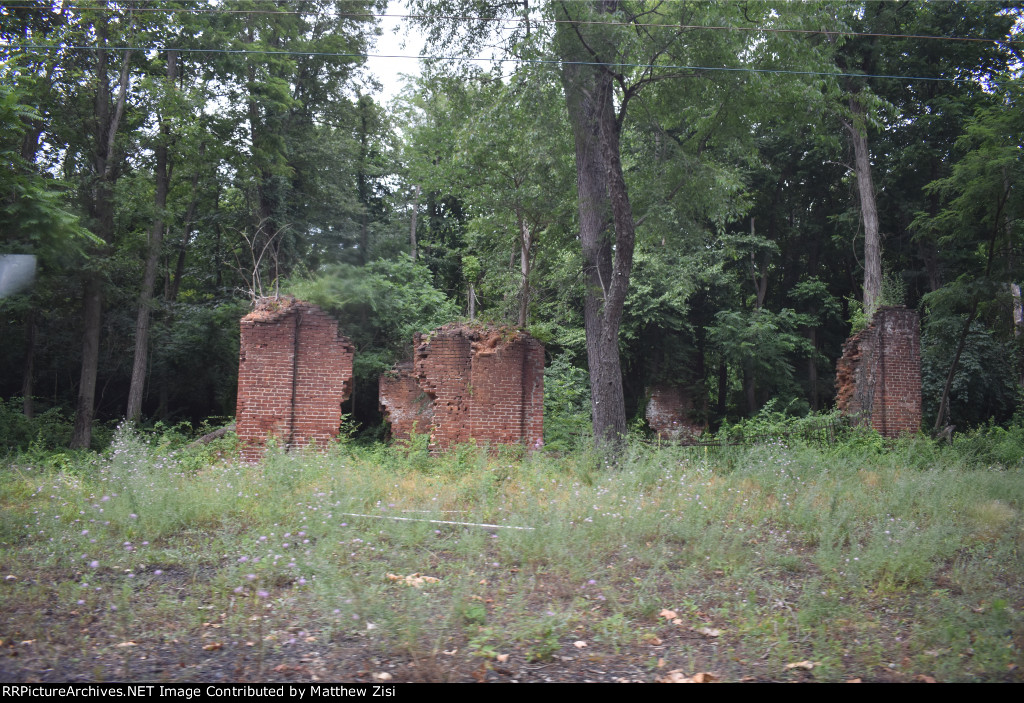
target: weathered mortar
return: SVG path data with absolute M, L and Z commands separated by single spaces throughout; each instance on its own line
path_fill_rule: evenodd
M 915 311 L 900 307 L 881 307 L 875 314 L 870 324 L 843 344 L 844 353 L 836 367 L 837 405 L 841 412 L 871 426 L 884 436 L 893 437 L 918 431 L 921 423 L 921 375 L 919 317 Z
M 278 300 L 262 299 L 255 310 L 241 320 L 241 330 L 236 431 L 240 441 L 244 459 L 255 460 L 262 456 L 267 438 L 272 436 L 281 447 L 299 447 L 314 442 L 322 447 L 336 437 L 341 421 L 341 403 L 350 395 L 354 349 L 348 339 L 338 334 L 337 322 L 321 309 L 308 303 L 288 298 Z
M 529 335 L 518 330 L 492 327 L 474 327 L 453 323 L 437 329 L 427 338 L 419 335 L 415 338 L 413 361 L 396 367 L 380 380 L 380 401 L 395 439 L 407 439 L 414 426 L 418 432 L 429 432 L 431 449 L 442 450 L 459 443 L 541 445 L 543 434 L 543 346 Z
M 659 439 L 685 442 L 697 439 L 704 431 L 705 425 L 693 419 L 694 403 L 691 395 L 684 386 L 678 385 L 659 384 L 649 389 L 649 398 L 646 408 L 646 418 L 652 429 L 656 432 Z

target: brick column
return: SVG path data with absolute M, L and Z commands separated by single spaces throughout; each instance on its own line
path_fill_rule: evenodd
M 844 354 L 837 364 L 837 406 L 843 413 L 857 418 L 859 422 L 868 423 L 882 435 L 891 438 L 907 433 L 915 433 L 920 429 L 922 410 L 919 318 L 917 312 L 901 307 L 880 307 L 867 327 L 844 343 Z
M 261 458 L 268 437 L 273 437 L 281 447 L 303 446 L 313 441 L 322 446 L 336 437 L 340 425 L 341 404 L 350 394 L 354 350 L 347 338 L 339 336 L 336 321 L 316 306 L 291 299 L 272 300 L 266 299 L 259 303 L 254 311 L 241 320 L 241 333 L 236 432 L 242 445 L 243 458 L 252 461 Z

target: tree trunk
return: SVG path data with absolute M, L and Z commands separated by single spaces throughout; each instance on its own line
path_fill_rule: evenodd
M 281 257 L 281 229 L 278 221 L 280 200 L 279 179 L 275 179 L 272 167 L 274 157 L 272 145 L 268 144 L 269 135 L 274 133 L 273 123 L 277 116 L 271 114 L 271 108 L 264 108 L 262 115 L 256 95 L 258 83 L 255 65 L 250 63 L 247 69 L 250 92 L 247 98 L 247 108 L 256 182 L 256 192 L 254 217 L 256 221 L 251 243 L 253 259 L 252 286 L 251 294 L 255 297 L 270 296 L 270 291 L 264 289 L 264 277 L 259 270 L 265 266 L 268 274 L 272 273 L 275 298 L 278 294 Z M 255 31 L 251 27 L 248 31 L 249 42 L 255 42 Z M 269 255 L 270 260 L 264 264 L 264 255 Z
M 613 105 L 613 78 L 606 66 L 614 57 L 614 46 L 598 46 L 602 39 L 589 25 L 561 23 L 556 27 L 556 37 L 563 61 L 562 76 L 568 115 L 575 141 L 580 237 L 583 253 L 585 284 L 584 315 L 595 441 L 597 447 L 615 453 L 620 449 L 627 429 L 619 348 L 619 328 L 631 270 L 635 239 L 633 218 L 621 167 L 619 148 L 619 126 Z M 605 0 L 597 4 L 599 13 L 609 14 L 615 11 L 616 3 Z M 609 216 L 614 225 L 614 239 L 607 233 Z M 568 19 L 570 6 L 562 4 L 561 13 Z M 605 56 L 596 58 L 589 53 L 596 47 Z M 584 47 L 582 35 L 591 40 Z
M 1020 337 L 1022 328 L 1024 328 L 1024 303 L 1022 303 L 1021 286 L 1016 283 L 1009 283 L 1010 288 L 1013 301 L 1013 314 L 1014 336 Z
M 124 52 L 119 82 L 119 94 L 111 112 L 111 93 L 107 77 L 106 24 L 101 22 L 97 26 L 98 41 L 96 70 L 97 90 L 94 109 L 95 127 L 92 161 L 94 184 L 92 197 L 88 205 L 89 214 L 94 223 L 95 233 L 108 244 L 113 240 L 114 214 L 113 191 L 117 177 L 115 154 L 116 135 L 124 109 L 127 90 L 131 55 L 130 51 Z M 84 449 L 90 446 L 99 355 L 99 340 L 102 321 L 102 277 L 94 267 L 86 273 L 83 288 L 83 324 L 82 363 L 74 428 L 70 447 Z
M 745 358 L 743 364 L 743 381 L 744 395 L 747 407 L 747 414 L 752 417 L 756 413 L 758 409 L 755 390 L 753 360 L 750 358 Z
M 169 186 L 168 163 L 168 141 L 170 137 L 170 124 L 164 116 L 160 140 L 155 148 L 155 177 L 156 181 L 155 204 L 156 215 L 152 227 L 142 287 L 139 298 L 136 326 L 134 357 L 126 416 L 129 421 L 136 422 L 141 416 L 142 403 L 148 364 L 148 340 L 150 321 L 150 310 L 162 246 L 164 229 L 164 214 Z M 176 77 L 176 64 L 177 52 L 168 50 L 167 63 L 167 87 L 173 90 Z
M 416 230 L 417 226 L 418 202 L 420 195 L 420 185 L 415 185 L 413 195 L 411 202 L 410 243 L 410 250 L 412 259 L 415 263 L 417 259 L 417 234 Z
M 175 268 L 173 275 L 169 274 L 165 288 L 164 297 L 167 302 L 174 302 L 177 298 L 184 273 L 188 247 L 190 243 L 198 201 L 198 192 L 199 174 L 198 170 L 192 175 L 191 184 L 191 194 L 184 220 L 182 236 L 176 259 Z M 205 144 L 201 144 L 199 150 L 200 158 L 205 154 Z M 219 288 L 220 282 L 220 274 L 218 269 L 215 277 Z
M 34 361 L 37 330 L 36 319 L 37 313 L 34 305 L 29 311 L 26 322 L 27 334 L 25 360 L 23 370 L 23 380 L 21 392 L 23 401 L 23 415 L 30 420 L 34 417 L 34 404 L 33 400 L 34 390 L 33 382 L 34 376 Z
M 530 297 L 530 285 L 529 280 L 531 259 L 530 257 L 532 241 L 532 235 L 526 222 L 521 212 L 517 212 L 517 217 L 520 234 L 520 258 L 521 290 L 518 321 L 518 325 L 521 329 L 526 327 L 528 320 Z
M 1019 284 L 1015 283 L 1009 283 L 1013 302 L 1013 318 L 1014 334 L 1015 338 L 1019 338 L 1024 327 L 1024 302 L 1022 302 L 1021 288 Z M 1018 368 L 1018 376 L 1017 380 L 1018 386 L 1024 387 L 1024 370 L 1020 370 L 1020 361 L 1018 356 L 1017 364 Z
M 99 352 L 99 341 L 102 318 L 102 283 L 98 275 L 94 273 L 86 278 L 83 303 L 83 319 L 84 323 L 82 361 L 74 428 L 70 447 L 74 449 L 88 449 L 91 443 L 91 433 L 94 409 Z
M 862 218 L 865 232 L 863 302 L 864 314 L 870 319 L 878 307 L 882 282 L 881 249 L 878 215 L 872 178 L 869 146 L 867 136 L 866 111 L 856 96 L 850 98 L 849 104 L 853 117 L 852 122 L 846 125 L 854 147 L 855 167 Z
M 718 371 L 718 389 L 716 409 L 717 420 L 720 422 L 725 416 L 727 408 L 728 378 L 728 369 L 725 361 L 720 361 Z
M 807 363 L 807 371 L 811 404 L 811 410 L 817 412 L 820 408 L 820 400 L 817 361 L 816 357 L 818 344 L 816 328 L 812 327 L 807 329 L 807 337 L 810 343 L 810 353 Z
M 933 432 L 937 435 L 944 423 L 948 423 L 949 413 L 949 397 L 951 388 L 962 352 L 972 324 L 978 312 L 978 303 L 975 301 L 960 335 L 955 353 L 945 380 Z

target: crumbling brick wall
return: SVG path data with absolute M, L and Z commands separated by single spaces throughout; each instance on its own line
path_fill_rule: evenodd
M 413 374 L 413 362 L 402 362 L 395 365 L 390 373 L 382 374 L 379 380 L 379 403 L 386 420 L 390 425 L 392 439 L 408 440 L 413 431 L 423 434 L 430 432 L 433 415 L 433 401 L 420 386 Z
M 526 333 L 511 329 L 450 324 L 435 330 L 429 337 L 417 336 L 414 342 L 414 357 L 411 364 L 398 365 L 380 381 L 380 401 L 395 439 L 407 439 L 414 423 L 419 432 L 429 432 L 431 448 L 441 450 L 459 443 L 541 445 L 543 434 L 543 384 L 544 350 L 542 345 Z
M 336 437 L 341 421 L 341 403 L 350 395 L 354 349 L 347 338 L 339 335 L 336 320 L 315 305 L 291 299 L 264 299 L 258 303 L 255 310 L 241 320 L 241 332 L 236 431 L 246 460 L 256 460 L 262 455 L 268 437 L 274 437 L 281 447 L 299 447 L 315 442 L 322 447 Z
M 885 437 L 896 437 L 905 433 L 915 433 L 920 429 L 922 409 L 919 317 L 916 312 L 902 307 L 881 307 L 875 314 L 870 324 L 845 342 L 843 357 L 838 361 L 836 374 L 837 392 L 837 405 L 841 412 L 871 426 Z
M 646 417 L 650 426 L 661 440 L 680 441 L 686 442 L 695 440 L 703 433 L 705 425 L 693 419 L 694 411 L 694 402 L 687 388 L 681 385 L 658 384 L 649 389 L 649 398 L 646 408 Z

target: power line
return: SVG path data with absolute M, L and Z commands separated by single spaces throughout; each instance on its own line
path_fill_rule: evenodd
M 756 32 L 790 34 L 822 35 L 830 37 L 869 37 L 874 38 L 949 41 L 1013 44 L 1024 44 L 1024 40 L 1011 39 L 1007 37 L 991 38 L 869 32 L 858 32 L 842 30 L 750 27 L 719 25 L 700 25 L 602 21 L 594 20 L 568 20 L 515 17 L 482 17 L 457 15 L 437 17 L 420 14 L 369 13 L 337 13 L 337 17 L 364 19 L 431 19 L 482 22 L 509 22 L 541 24 L 563 24 L 617 26 L 621 27 Z M 76 5 L 68 9 L 83 11 L 107 11 L 111 14 L 127 15 L 132 12 L 146 12 L 239 15 L 301 15 L 306 13 L 290 10 L 249 10 L 218 8 L 173 8 L 139 7 L 116 8 L 96 6 Z M 15 5 L 7 4 L 7 8 L 16 9 L 45 10 L 38 5 Z
M 191 53 L 218 54 L 302 56 L 338 58 L 371 58 L 437 61 L 488 62 L 495 61 L 501 63 L 603 66 L 614 68 L 631 68 L 733 72 L 859 78 L 888 79 L 912 81 L 961 82 L 967 79 L 955 78 L 854 73 L 745 67 L 722 67 L 710 66 L 588 62 L 584 61 L 566 61 L 555 59 L 534 59 L 516 58 L 494 59 L 479 57 L 455 56 L 401 55 L 280 50 L 242 49 L 216 49 L 169 47 L 107 46 L 105 50 L 150 52 L 173 51 Z M 93 45 L 14 45 L 0 47 L 0 51 L 14 52 L 27 49 L 44 51 L 65 50 L 78 50 L 93 51 L 101 47 Z

